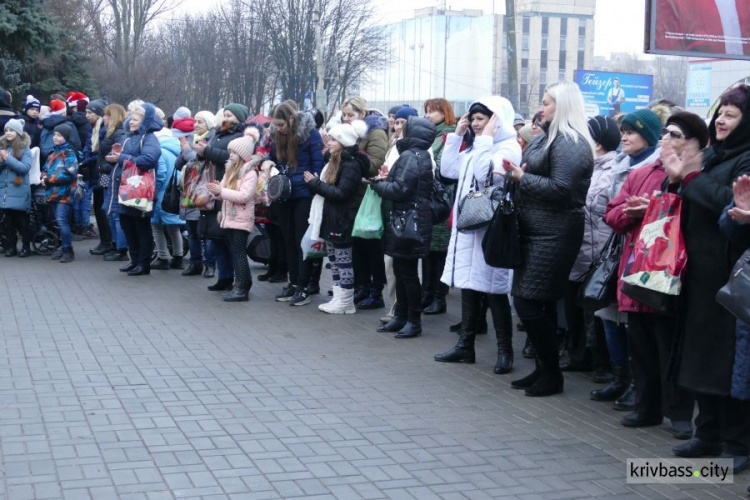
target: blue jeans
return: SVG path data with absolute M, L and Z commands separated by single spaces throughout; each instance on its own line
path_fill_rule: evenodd
M 233 258 L 228 244 L 226 241 L 218 240 L 210 240 L 210 245 L 213 249 L 216 257 L 216 264 L 219 280 L 233 280 L 234 276 L 234 267 Z
M 63 248 L 72 248 L 72 234 L 69 219 L 69 215 L 71 207 L 69 203 L 60 203 L 56 202 L 52 204 L 56 221 L 60 232 Z
M 111 233 L 113 236 L 113 242 L 117 250 L 127 250 L 127 242 L 124 234 L 120 225 L 119 213 L 115 210 L 112 210 L 112 213 L 108 214 L 107 217 L 109 224 Z
M 83 199 L 73 202 L 74 225 L 77 227 L 88 227 L 90 223 L 91 203 L 93 190 L 93 186 L 88 186 L 86 190 L 86 194 Z
M 612 365 L 624 365 L 628 363 L 629 353 L 627 334 L 625 326 L 610 320 L 602 320 L 604 327 L 607 345 L 610 357 L 610 361 Z
M 213 245 L 210 240 L 199 240 L 203 247 L 203 260 L 205 265 L 216 265 L 217 258 L 215 250 Z

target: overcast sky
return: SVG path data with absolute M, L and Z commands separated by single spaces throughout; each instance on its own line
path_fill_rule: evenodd
M 645 12 L 645 2 L 632 0 L 625 2 L 621 0 L 596 0 L 595 31 L 594 54 L 607 56 L 612 52 L 625 52 L 643 54 L 643 36 Z M 415 9 L 438 5 L 440 0 L 373 0 L 385 21 L 395 21 L 412 16 Z M 482 9 L 489 13 L 492 12 L 493 0 L 448 0 L 446 5 L 454 10 L 467 9 Z M 221 0 L 173 0 L 180 4 L 178 12 L 201 12 L 212 9 Z M 504 13 L 505 0 L 494 0 L 495 7 L 498 13 Z

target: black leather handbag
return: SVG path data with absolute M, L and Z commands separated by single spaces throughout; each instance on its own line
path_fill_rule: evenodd
M 746 324 L 750 325 L 750 248 L 740 258 L 735 265 L 730 276 L 729 280 L 726 285 L 719 290 L 716 297 L 717 302 L 727 309 L 731 313 Z
M 433 184 L 429 202 L 433 225 L 446 221 L 450 214 L 453 205 L 454 197 L 452 190 L 441 181 L 436 174 Z
M 161 207 L 162 211 L 173 214 L 179 214 L 180 206 L 180 199 L 181 195 L 177 173 L 178 172 L 175 168 L 171 177 L 168 182 L 162 201 Z
M 277 165 L 277 169 L 279 173 L 271 177 L 270 178 L 267 183 L 267 192 L 269 199 L 273 202 L 284 202 L 291 196 L 292 188 L 291 179 L 289 173 L 289 167 L 285 165 Z
M 616 300 L 616 295 L 619 265 L 624 240 L 624 236 L 613 233 L 605 245 L 599 258 L 594 261 L 586 274 L 582 288 L 582 297 L 584 304 L 595 309 L 604 308 Z
M 227 230 L 221 228 L 217 217 L 219 212 L 219 211 L 202 211 L 201 209 L 197 227 L 197 232 L 200 239 L 219 240 L 228 240 Z M 220 209 L 221 207 L 221 200 L 216 200 L 214 207 Z
M 422 242 L 422 237 L 419 230 L 417 208 L 406 210 L 392 210 L 389 215 L 388 223 L 385 230 L 392 235 L 400 242 Z
M 522 258 L 517 211 L 513 200 L 516 184 L 509 172 L 505 177 L 505 181 L 502 191 L 502 198 L 495 212 L 482 240 L 482 249 L 486 263 L 492 267 L 510 269 L 518 268 L 522 263 Z

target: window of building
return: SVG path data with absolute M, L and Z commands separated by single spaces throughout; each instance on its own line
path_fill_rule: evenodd
M 561 34 L 560 41 L 560 46 L 561 48 L 565 48 L 567 44 L 567 35 Z
M 528 33 L 524 33 L 522 36 L 522 50 L 529 50 L 530 42 L 530 37 Z
M 566 18 L 561 18 L 561 24 L 560 31 L 561 35 L 567 35 L 567 23 L 568 19 Z
M 522 58 L 521 65 L 522 68 L 528 68 L 528 64 L 529 62 L 528 58 Z
M 529 57 L 529 51 L 528 49 L 524 49 L 523 51 L 522 49 L 522 59 L 528 59 Z
M 549 18 L 545 16 L 545 17 L 542 18 L 542 34 L 544 35 L 548 34 L 549 28 Z
M 547 50 L 543 50 L 541 51 L 541 55 L 540 64 L 541 68 L 547 68 L 548 58 L 548 52 Z
M 523 17 L 522 26 L 522 32 L 527 35 L 530 31 L 530 18 L 528 17 Z
M 566 71 L 563 69 L 561 69 L 560 68 L 558 77 L 560 81 L 565 80 L 566 78 Z
M 542 37 L 542 50 L 546 50 L 548 46 L 548 36 L 547 34 L 543 34 Z
M 578 58 L 577 65 L 578 69 L 583 69 L 584 65 L 585 57 L 584 58 L 585 53 L 583 50 L 579 50 L 578 53 Z
M 546 68 L 542 68 L 541 70 L 540 68 L 540 84 L 546 84 L 547 82 L 547 70 Z
M 528 83 L 528 68 L 522 68 L 521 71 L 521 77 L 520 82 L 523 83 Z
M 559 56 L 559 67 L 562 71 L 566 68 L 566 59 L 567 55 L 566 51 L 561 50 Z

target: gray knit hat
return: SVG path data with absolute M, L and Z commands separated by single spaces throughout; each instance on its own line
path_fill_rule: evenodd
M 8 129 L 12 130 L 18 134 L 19 136 L 23 134 L 24 130 L 24 121 L 17 119 L 11 119 L 4 125 L 4 130 L 8 130 Z
M 174 120 L 191 117 L 192 115 L 191 110 L 186 107 L 182 106 L 177 109 L 173 114 L 173 118 Z

